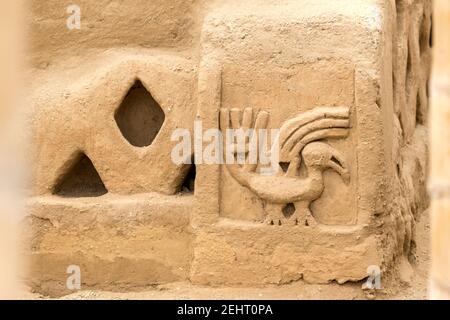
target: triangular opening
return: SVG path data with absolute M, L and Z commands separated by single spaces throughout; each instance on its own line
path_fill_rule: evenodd
M 124 138 L 132 145 L 138 147 L 145 147 L 151 144 L 160 130 L 165 120 L 165 115 L 161 107 L 143 85 L 140 80 L 136 80 L 116 112 L 115 117 L 116 122 Z
M 188 172 L 184 180 L 183 181 L 181 188 L 181 192 L 184 193 L 194 193 L 195 189 L 196 168 L 196 167 L 193 163 L 190 167 Z
M 288 171 L 290 163 L 288 162 L 281 162 L 279 163 L 280 167 L 285 174 Z
M 186 169 L 184 178 L 181 183 L 179 189 L 181 193 L 188 193 L 193 194 L 195 190 L 196 169 L 195 160 L 194 156 L 192 156 L 191 161 L 187 168 Z
M 61 177 L 54 188 L 53 193 L 54 194 L 64 197 L 95 197 L 103 195 L 108 192 L 92 162 L 83 152 L 76 159 L 71 167 Z

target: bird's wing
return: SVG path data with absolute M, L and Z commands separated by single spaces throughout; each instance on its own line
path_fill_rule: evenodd
M 349 107 L 317 107 L 285 122 L 280 129 L 280 136 L 279 140 L 280 146 L 280 162 L 290 162 L 293 158 L 298 156 L 305 145 L 313 141 L 331 138 L 340 138 L 348 136 L 349 120 Z

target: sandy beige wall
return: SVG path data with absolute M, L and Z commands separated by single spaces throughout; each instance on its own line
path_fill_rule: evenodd
M 19 117 L 21 110 L 18 97 L 19 87 L 19 78 L 22 38 L 21 1 L 6 0 L 0 2 L 0 124 L 0 299 L 5 298 L 11 299 L 15 297 L 17 288 L 17 277 L 19 266 L 17 239 L 19 230 L 18 225 L 21 213 L 20 182 L 21 173 L 20 162 L 20 146 L 22 142 L 19 137 L 21 131 Z
M 450 146 L 448 142 L 450 138 L 450 35 L 450 2 L 446 0 L 435 0 L 434 14 L 435 18 L 435 48 L 433 76 L 433 89 L 432 108 L 430 124 L 432 129 L 431 136 L 431 160 L 430 191 L 433 199 L 432 204 L 432 261 L 430 297 L 434 299 L 450 299 L 450 181 Z

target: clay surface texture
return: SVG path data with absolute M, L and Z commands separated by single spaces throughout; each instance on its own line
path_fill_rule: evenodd
M 357 282 L 371 276 L 372 269 L 386 274 L 399 267 L 408 270 L 416 249 L 415 225 L 428 205 L 426 192 L 428 87 L 431 58 L 431 0 L 262 0 L 76 1 L 81 10 L 80 28 L 67 28 L 66 1 L 52 0 L 30 2 L 29 94 L 27 111 L 31 176 L 24 224 L 27 231 L 26 252 L 31 269 L 26 279 L 35 291 L 55 297 L 73 292 L 67 286 L 67 266 L 80 266 L 82 289 L 125 291 L 182 281 L 204 286 L 262 286 L 290 284 L 300 280 L 314 284 Z M 227 131 L 254 132 L 243 139 L 245 148 L 226 143 Z M 263 153 L 252 154 L 251 141 L 255 142 L 257 151 L 265 149 L 256 132 L 268 132 L 267 157 L 277 162 L 264 163 Z M 190 148 L 181 164 L 173 160 L 174 150 L 184 141 Z M 228 154 L 231 161 L 208 162 L 206 156 L 212 149 Z M 188 133 L 190 140 L 173 139 L 178 129 Z

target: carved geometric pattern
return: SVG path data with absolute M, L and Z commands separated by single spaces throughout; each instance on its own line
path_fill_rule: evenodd
M 139 147 L 149 146 L 153 141 L 162 127 L 165 117 L 163 110 L 138 79 L 131 88 L 120 106 L 115 113 L 115 119 L 121 132 L 128 142 L 134 146 Z

